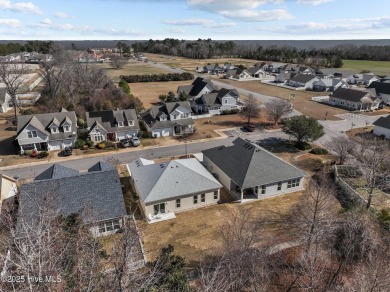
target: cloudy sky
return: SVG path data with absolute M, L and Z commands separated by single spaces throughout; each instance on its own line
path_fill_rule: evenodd
M 18 40 L 23 39 L 65 39 L 69 40 L 98 39 L 162 39 L 168 37 L 183 39 L 209 38 L 226 40 L 301 39 L 390 39 L 390 1 L 384 0 L 220 0 L 33 0 L 26 2 L 22 0 L 0 0 L 0 39 Z

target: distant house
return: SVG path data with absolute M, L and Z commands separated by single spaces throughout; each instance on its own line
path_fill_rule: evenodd
M 23 184 L 20 189 L 17 228 L 23 234 L 23 225 L 33 229 L 37 223 L 38 215 L 42 208 L 49 208 L 59 215 L 66 216 L 73 214 L 80 214 L 84 224 L 90 225 L 91 232 L 96 235 L 109 235 L 119 230 L 122 224 L 122 219 L 126 212 L 122 189 L 117 170 L 111 165 L 99 161 L 98 163 L 89 168 L 87 172 L 83 173 L 79 173 L 79 171 L 56 164 L 51 166 L 36 177 L 33 182 Z
M 299 74 L 297 75 L 296 75 L 289 80 L 287 82 L 288 85 L 294 87 L 303 87 L 306 89 L 312 89 L 313 87 L 313 83 L 320 80 L 320 78 L 314 75 L 308 74 Z
M 134 109 L 128 109 L 126 110 L 116 110 L 106 111 L 86 112 L 86 118 L 88 130 L 88 135 L 93 142 L 97 143 L 103 141 L 118 141 L 122 139 L 133 137 L 138 135 L 139 131 L 139 125 L 136 113 Z
M 180 96 L 181 94 L 185 94 L 189 99 L 192 99 L 200 97 L 201 95 L 210 93 L 214 88 L 214 86 L 210 80 L 205 78 L 199 77 L 195 79 L 191 85 L 178 86 L 177 94 Z
M 381 117 L 378 119 L 373 123 L 374 127 L 373 131 L 374 135 L 379 136 L 385 137 L 386 139 L 390 139 L 390 115 L 389 115 L 385 117 Z
M 349 85 L 347 83 L 338 78 L 326 78 L 322 79 L 322 77 L 320 80 L 313 82 L 313 90 L 316 91 L 327 91 L 332 92 L 336 90 L 337 88 L 341 87 L 345 88 Z
M 18 142 L 22 154 L 26 150 L 45 150 L 49 151 L 62 149 L 66 147 L 74 147 L 77 136 L 77 122 L 76 115 L 74 111 L 69 112 L 63 109 L 62 108 L 61 112 L 30 115 L 21 115 L 17 117 L 17 132 L 15 140 Z
M 168 102 L 163 105 L 159 106 L 153 106 L 148 110 L 144 112 L 140 115 L 142 120 L 143 120 L 147 130 L 152 137 L 175 136 L 193 133 L 194 129 L 193 128 L 192 110 L 189 101 L 183 101 L 181 102 Z
M 7 208 L 12 206 L 18 192 L 17 185 L 17 179 L 10 177 L 6 175 L 2 174 L 1 176 L 0 174 L 0 214 Z
M 8 111 L 12 108 L 11 103 L 11 98 L 9 94 L 7 93 L 6 88 L 2 87 L 0 87 L 0 113 L 4 113 Z
M 246 199 L 258 199 L 270 197 L 303 189 L 305 172 L 291 165 L 254 143 L 248 142 L 240 138 L 233 141 L 233 146 L 222 146 L 202 151 L 203 155 L 203 164 L 223 185 L 235 199 L 242 201 Z
M 247 79 L 252 79 L 252 75 L 245 69 L 241 68 L 236 68 L 238 69 L 231 69 L 226 72 L 226 78 L 231 79 L 235 79 L 239 81 L 241 81 Z
M 275 77 L 275 82 L 278 83 L 284 83 L 289 80 L 290 80 L 298 74 L 294 73 L 287 73 L 283 72 L 279 74 Z
M 213 115 L 220 115 L 223 111 L 227 110 L 229 111 L 233 109 L 241 109 L 241 105 L 239 103 L 239 92 L 235 89 L 230 90 L 230 89 L 223 88 L 219 90 L 213 90 L 210 94 L 205 94 L 191 102 L 192 110 L 193 108 L 194 113 L 199 114 L 209 113 Z
M 339 87 L 338 89 L 333 92 L 329 99 L 330 103 L 339 106 L 346 107 L 352 110 L 370 110 L 377 109 L 380 103 L 380 99 L 373 96 L 370 92 L 358 90 L 348 89 Z
M 145 217 L 152 221 L 154 219 L 159 219 L 159 216 L 166 214 L 172 214 L 181 212 L 218 203 L 220 196 L 220 189 L 222 186 L 202 165 L 198 160 L 194 158 L 183 159 L 160 163 L 150 163 L 150 161 L 141 160 L 139 159 L 127 165 L 131 177 L 131 181 L 135 191 L 139 197 L 139 201 Z
M 381 80 L 373 73 L 365 73 L 361 74 L 355 74 L 351 75 L 346 78 L 346 82 L 349 84 L 363 85 L 366 86 L 370 85 L 371 82 Z
M 311 74 L 311 75 L 315 74 L 315 70 L 309 67 L 305 66 L 300 66 L 296 68 L 296 72 L 299 74 Z
M 263 66 L 263 70 L 267 72 L 279 74 L 279 73 L 283 72 L 283 68 L 287 65 L 286 63 L 270 62 L 265 62 L 265 64 Z
M 378 97 L 381 101 L 382 102 L 388 105 L 390 105 L 390 83 L 384 82 L 372 81 L 374 82 L 371 82 L 367 89 L 375 89 L 376 97 Z
M 264 71 L 263 70 L 261 67 L 255 67 L 257 66 L 253 67 L 252 67 L 247 70 L 248 73 L 254 78 L 262 78 L 266 76 L 266 72 Z

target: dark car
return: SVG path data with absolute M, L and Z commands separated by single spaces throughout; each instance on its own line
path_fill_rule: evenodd
M 255 127 L 254 125 L 250 124 L 245 124 L 243 128 L 248 131 L 250 132 L 254 132 L 256 128 Z
M 121 142 L 120 143 L 123 148 L 125 148 L 130 147 L 131 143 L 130 145 L 130 139 L 123 139 L 119 141 Z
M 68 156 L 72 155 L 72 148 L 70 147 L 65 147 L 62 153 L 63 156 Z

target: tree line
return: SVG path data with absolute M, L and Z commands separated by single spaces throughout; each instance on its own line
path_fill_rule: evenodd
M 179 81 L 185 81 L 194 79 L 194 75 L 188 72 L 185 72 L 181 73 L 173 73 L 161 74 L 139 75 L 122 75 L 119 77 L 129 83 L 144 82 L 158 82 Z
M 386 61 L 390 60 L 390 46 L 370 46 L 366 45 L 358 46 L 350 44 L 339 45 L 329 48 L 319 48 L 299 49 L 288 45 L 282 46 L 278 46 L 274 45 L 265 47 L 264 46 L 254 47 L 251 45 L 241 44 L 237 44 L 233 41 L 222 42 L 209 39 L 199 39 L 196 41 L 190 41 L 167 38 L 163 40 L 151 40 L 144 42 L 138 42 L 131 45 L 135 52 L 143 52 L 181 56 L 190 58 L 203 59 L 217 57 L 234 57 L 270 61 L 291 63 L 308 64 L 325 67 L 342 67 L 342 59 L 359 60 L 369 60 Z
M 25 44 L 15 43 L 0 44 L 0 56 L 3 56 L 16 53 L 25 52 L 32 52 L 34 51 L 40 53 L 45 54 L 49 53 L 50 50 L 54 44 L 54 42 L 52 41 L 27 41 Z

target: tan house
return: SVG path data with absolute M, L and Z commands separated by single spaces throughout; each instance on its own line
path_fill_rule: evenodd
M 131 181 L 135 191 L 139 198 L 139 204 L 149 222 L 157 221 L 161 219 L 167 219 L 176 218 L 173 214 L 193 209 L 210 205 L 217 204 L 220 198 L 220 190 L 222 186 L 202 165 L 198 160 L 194 158 L 168 161 L 169 162 L 157 163 L 140 158 L 127 165 L 131 177 Z

